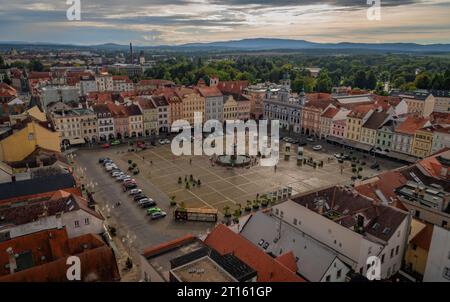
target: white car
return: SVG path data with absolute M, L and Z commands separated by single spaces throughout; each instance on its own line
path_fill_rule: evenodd
M 168 139 L 166 139 L 164 140 L 165 144 L 171 144 L 171 141 Z
M 117 169 L 119 168 L 115 165 L 110 165 L 112 166 L 108 166 L 104 169 L 106 169 L 106 171 L 109 171 L 107 172 L 114 170 L 112 169 Z
M 165 140 L 163 139 L 159 139 L 158 141 L 160 145 L 162 145 L 166 144 Z
M 118 171 L 114 172 L 110 175 L 113 177 L 117 177 L 121 175 L 124 175 L 124 172 Z
M 316 145 L 318 146 L 314 146 L 313 149 L 315 151 L 319 151 L 323 149 L 324 148 L 320 145 Z
M 142 190 L 140 189 L 132 189 L 129 194 L 130 195 L 136 195 L 142 193 Z
M 123 174 L 116 177 L 117 182 L 118 181 L 122 181 L 130 176 Z

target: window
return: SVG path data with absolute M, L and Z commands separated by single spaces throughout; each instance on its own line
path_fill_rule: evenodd
M 394 254 L 394 249 L 391 249 L 390 256 L 391 260 L 393 258 Z
M 383 265 L 385 258 L 385 254 L 383 254 L 381 258 L 381 262 Z
M 342 270 L 340 268 L 337 272 L 337 279 L 340 279 L 342 274 Z
M 297 225 L 297 221 L 298 222 L 296 218 L 295 217 L 293 221 L 294 225 Z
M 75 228 L 81 227 L 80 226 L 79 221 L 78 220 L 74 222 Z
M 416 210 L 415 212 L 415 216 L 416 218 L 420 218 L 420 211 Z
M 331 277 L 332 276 L 328 275 L 326 277 L 326 282 L 330 282 L 331 281 Z
M 399 246 L 397 246 L 395 251 L 395 255 L 398 255 L 399 251 Z
M 89 225 L 90 223 L 89 218 L 85 218 L 85 225 Z

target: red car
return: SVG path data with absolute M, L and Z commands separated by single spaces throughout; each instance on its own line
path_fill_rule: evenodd
M 105 149 L 106 149 L 110 148 L 110 144 L 106 143 L 105 144 L 104 143 L 102 147 Z

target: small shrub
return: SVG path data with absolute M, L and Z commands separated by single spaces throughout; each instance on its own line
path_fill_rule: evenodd
M 128 160 L 128 164 L 130 165 L 134 162 L 132 160 Z

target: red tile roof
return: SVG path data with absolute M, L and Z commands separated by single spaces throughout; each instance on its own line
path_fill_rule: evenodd
M 224 81 L 219 83 L 217 87 L 222 93 L 227 94 L 241 94 L 243 90 L 249 86 L 249 82 L 247 81 Z
M 405 134 L 412 135 L 414 134 L 416 130 L 423 128 L 427 122 L 429 122 L 430 121 L 426 118 L 420 117 L 410 116 L 396 128 L 396 132 Z
M 202 87 L 197 87 L 197 89 L 202 96 L 205 97 L 216 97 L 223 96 L 222 92 L 216 87 L 211 87 L 206 86 Z
M 332 108 L 328 108 L 321 116 L 325 118 L 330 118 L 330 119 L 334 117 L 339 111 L 339 109 L 331 107 Z
M 365 105 L 359 105 L 353 108 L 351 112 L 349 113 L 348 117 L 355 118 L 362 118 L 371 110 L 376 108 L 376 105 L 372 104 L 369 104 Z
M 395 194 L 394 190 L 406 184 L 407 180 L 399 171 L 392 170 L 383 173 L 376 177 L 377 181 L 355 187 L 356 191 L 365 196 L 381 202 L 381 200 L 377 194 L 376 195 L 376 190 L 380 190 L 383 194 L 389 201 L 393 201 L 397 199 L 397 195 Z
M 291 251 L 277 257 L 276 260 L 281 263 L 292 271 L 292 272 L 297 273 L 297 267 L 296 258 L 293 252 Z
M 51 78 L 51 74 L 48 72 L 31 72 L 29 73 L 28 74 L 28 78 L 29 80 L 34 79 L 49 79 Z
M 81 279 L 86 282 L 103 281 L 116 281 L 120 280 L 120 275 L 116 260 L 112 249 L 105 244 L 99 236 L 91 234 L 69 239 L 65 228 L 43 231 L 5 241 L 0 243 L 0 282 L 67 282 L 67 273 L 68 265 L 66 264 L 68 256 L 76 256 L 80 258 L 81 262 Z M 11 247 L 15 254 L 29 253 L 32 260 L 31 266 L 25 267 L 21 271 L 10 274 L 10 270 L 6 266 L 9 262 L 9 255 L 6 250 Z
M 229 254 L 231 253 L 249 266 L 256 270 L 258 275 L 257 280 L 259 282 L 302 282 L 305 280 L 298 276 L 282 263 L 271 257 L 255 246 L 249 241 L 240 235 L 235 233 L 224 225 L 220 224 L 209 234 L 205 240 L 205 244 L 214 249 L 222 255 Z

